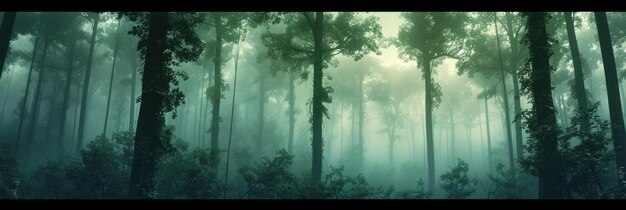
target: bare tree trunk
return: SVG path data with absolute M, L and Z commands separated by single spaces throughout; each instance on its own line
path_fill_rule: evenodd
M 613 132 L 612 133 L 612 138 L 614 142 L 614 150 L 616 154 L 616 164 L 618 173 L 626 171 L 626 153 L 625 149 L 626 145 L 626 134 L 624 128 L 623 114 L 621 108 L 621 103 L 619 89 L 619 85 L 612 45 L 610 37 L 609 28 L 605 12 L 594 12 L 598 33 L 602 55 L 602 59 L 604 67 L 606 84 L 607 86 L 607 92 L 609 104 L 610 118 L 612 125 Z M 618 184 L 621 188 L 625 186 L 623 178 L 618 175 Z
M 2 23 L 0 27 L 0 79 L 2 76 L 2 72 L 4 71 L 4 67 L 5 59 L 8 55 L 10 42 L 16 15 L 16 12 L 9 12 L 5 11 L 3 15 Z
M 118 21 L 116 38 L 114 46 L 113 57 L 112 68 L 111 72 L 110 83 L 108 92 L 107 103 L 106 109 L 105 116 L 104 126 L 102 134 L 106 137 L 107 125 L 108 125 L 109 113 L 111 97 L 113 82 L 114 78 L 115 68 L 117 58 L 118 46 L 119 34 L 119 30 L 122 20 L 123 19 L 119 19 Z
M 86 112 L 88 108 L 88 103 L 89 86 L 90 76 L 92 68 L 93 57 L 96 39 L 97 32 L 97 28 L 100 20 L 99 13 L 96 13 L 93 22 L 92 27 L 92 31 L 90 43 L 90 47 L 87 61 L 87 65 L 83 87 L 82 102 L 80 114 L 78 133 L 77 140 L 76 150 L 76 154 L 80 154 L 83 144 L 85 136 L 84 135 L 85 125 L 87 124 L 86 119 Z
M 496 32 L 497 44 L 501 67 L 501 79 L 503 87 L 503 95 L 505 115 L 507 140 L 509 153 L 509 159 L 510 169 L 514 169 L 515 167 L 513 155 L 513 140 L 512 140 L 510 124 L 511 124 L 509 106 L 508 95 L 506 85 L 506 78 L 504 72 L 504 66 L 502 57 L 498 32 L 497 27 L 497 16 L 494 12 L 494 23 Z

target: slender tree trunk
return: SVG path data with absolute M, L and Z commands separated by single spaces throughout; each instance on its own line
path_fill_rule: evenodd
M 116 33 L 117 33 L 115 42 L 114 47 L 113 58 L 110 82 L 107 100 L 107 104 L 106 108 L 104 125 L 103 132 L 102 134 L 106 136 L 107 126 L 108 125 L 109 113 L 111 97 L 113 83 L 115 70 L 115 66 L 117 57 L 118 47 L 119 34 L 119 30 L 122 20 L 123 19 L 119 19 L 118 22 Z
M 48 41 L 44 39 L 43 53 L 42 58 L 37 85 L 35 91 L 34 99 L 31 108 L 29 123 L 27 134 L 28 134 L 27 141 L 25 145 L 26 150 L 25 154 L 29 154 L 32 148 L 32 144 L 36 137 L 38 129 L 36 128 L 39 116 L 40 107 L 41 103 L 42 87 L 45 80 L 45 74 L 44 69 L 47 52 L 49 45 Z
M 74 108 L 74 113 L 73 118 L 74 118 L 72 126 L 72 144 L 75 144 L 76 136 L 76 130 L 78 115 L 78 106 L 79 102 L 78 99 L 80 95 L 81 90 L 80 86 L 77 86 L 76 89 L 75 98 L 76 100 Z
M 0 126 L 4 121 L 5 113 L 8 100 L 8 97 L 10 94 L 11 87 L 13 75 L 15 74 L 15 66 L 14 64 L 11 73 L 9 77 L 9 81 L 7 87 L 6 93 L 4 98 L 2 111 L 0 114 Z
M 80 113 L 78 133 L 76 149 L 76 154 L 80 154 L 83 144 L 85 136 L 84 133 L 86 123 L 87 125 L 86 116 L 88 108 L 88 100 L 89 88 L 90 76 L 92 68 L 93 57 L 97 32 L 97 28 L 100 20 L 99 13 L 96 13 L 95 18 L 93 19 L 91 39 L 90 40 L 90 47 L 87 60 L 87 64 L 84 82 L 83 88 L 81 109 Z
M 529 124 L 530 128 L 535 132 L 537 138 L 538 148 L 537 154 L 539 161 L 538 169 L 539 185 L 539 198 L 544 199 L 556 199 L 564 197 L 562 185 L 564 181 L 558 166 L 560 165 L 557 148 L 558 127 L 556 121 L 556 115 L 551 91 L 545 91 L 551 89 L 551 68 L 549 63 L 550 53 L 550 45 L 548 42 L 548 35 L 546 31 L 546 13 L 535 12 L 528 15 L 528 30 L 530 59 L 532 66 L 530 84 L 532 95 L 533 105 L 532 110 L 535 116 Z
M 209 110 L 210 98 L 211 100 L 210 94 L 206 94 L 208 93 L 207 91 L 209 90 L 205 90 L 204 94 L 205 102 L 205 106 L 204 110 L 205 114 L 202 116 L 204 120 L 203 120 L 202 124 L 204 125 L 202 127 L 203 131 L 202 131 L 205 136 L 207 132 L 207 122 Z M 207 81 L 208 82 L 207 87 L 211 87 L 211 82 L 213 78 L 212 79 L 211 72 L 209 71 L 207 71 L 208 76 Z M 206 137 L 205 139 L 203 135 L 203 139 L 206 140 Z
M 324 21 L 323 12 L 315 12 L 315 22 L 313 28 L 312 27 L 314 42 L 314 60 L 313 83 L 312 115 L 312 180 L 316 183 L 321 183 L 322 169 L 323 139 L 322 134 L 323 112 L 323 104 L 322 97 L 325 91 L 322 84 L 323 76 L 322 44 L 323 38 L 323 23 Z
M 68 54 L 67 56 L 68 60 L 66 77 L 62 105 L 60 118 L 59 122 L 58 143 L 58 149 L 57 147 L 59 159 L 62 159 L 63 147 L 63 141 L 66 128 L 65 126 L 66 124 L 67 112 L 69 108 L 70 89 L 72 80 L 74 58 L 75 48 L 74 41 L 70 41 L 70 45 L 68 48 Z
M 433 133 L 432 113 L 433 99 L 432 97 L 433 81 L 431 77 L 432 73 L 430 63 L 430 58 L 424 56 L 422 63 L 423 71 L 424 69 L 425 91 L 425 96 L 426 130 L 426 138 L 428 170 L 428 190 L 432 193 L 435 189 L 435 169 Z
M 363 86 L 364 78 L 361 78 L 359 82 L 358 115 L 358 120 L 359 118 L 358 125 L 358 139 L 359 151 L 358 149 L 359 154 L 358 159 L 359 157 L 358 167 L 360 171 L 363 171 L 364 169 L 365 158 L 364 153 L 364 147 L 365 149 L 364 142 L 365 142 L 363 129 L 364 125 L 364 95 Z
M 205 82 L 204 73 L 206 73 L 206 68 L 204 68 L 204 72 L 201 78 L 202 81 L 201 86 L 202 93 L 200 95 L 197 100 L 199 104 L 199 113 L 201 113 L 197 116 L 198 124 L 198 133 L 197 134 L 200 139 L 199 142 L 203 145 L 204 145 L 205 139 L 205 125 L 204 120 L 206 116 L 206 109 L 203 108 L 203 105 L 207 106 L 206 105 L 203 101 L 202 99 L 206 97 L 207 97 L 205 93 L 204 95 L 205 86 Z M 203 113 L 204 110 L 204 115 Z
M 235 64 L 234 68 L 235 72 L 233 84 L 233 95 L 231 107 L 231 114 L 230 119 L 231 117 L 230 123 L 228 143 L 227 150 L 226 164 L 225 175 L 225 186 L 228 186 L 228 181 L 229 165 L 231 146 L 232 137 L 233 125 L 235 118 L 234 119 L 235 106 L 237 77 L 238 63 L 240 51 L 241 38 L 242 34 L 242 27 L 247 27 L 245 26 L 240 26 L 239 31 L 239 36 L 237 42 L 237 47 L 235 59 Z M 223 198 L 226 198 L 226 195 L 228 188 L 226 188 L 223 195 Z
M 210 132 L 211 132 L 211 149 L 214 151 L 218 151 L 219 139 L 220 108 L 221 98 L 222 74 L 221 70 L 222 56 L 222 31 L 221 18 L 218 14 L 214 14 L 214 19 L 216 38 L 215 58 L 214 81 L 214 91 L 212 96 L 213 100 L 212 121 Z
M 584 77 L 582 69 L 581 60 L 576 37 L 573 20 L 573 16 L 572 12 L 563 12 L 566 22 L 567 31 L 570 50 L 572 57 L 574 69 L 575 83 L 575 92 L 577 100 L 578 110 L 580 112 L 587 111 L 588 108 L 586 92 L 584 82 Z M 588 116 L 583 116 L 583 119 L 581 123 L 582 130 L 586 133 L 590 133 L 590 122 Z
M 514 104 L 514 109 L 515 117 L 521 113 L 520 90 L 519 85 L 518 70 L 519 46 L 519 41 L 513 32 L 514 30 L 512 24 L 513 18 L 509 12 L 507 12 L 506 17 L 508 31 L 507 32 L 508 38 L 511 45 L 511 49 L 513 58 L 510 72 L 513 78 Z M 521 121 L 516 121 L 514 126 L 515 132 L 516 154 L 518 159 L 523 159 L 523 147 L 522 149 L 523 141 L 523 132 L 522 128 Z
M 451 107 L 448 113 L 450 125 L 450 145 L 451 153 L 452 155 L 456 155 L 456 147 L 455 142 L 456 138 L 455 129 L 455 124 L 453 116 L 453 109 L 455 108 Z
M 25 113 L 26 111 L 27 106 L 29 89 L 30 89 L 31 79 L 33 68 L 36 58 L 36 53 L 38 49 L 38 44 L 39 44 L 41 28 L 42 26 L 41 22 L 41 18 L 40 16 L 39 24 L 35 40 L 35 44 L 34 44 L 28 76 L 26 83 L 26 91 L 25 89 L 23 100 L 20 108 L 18 128 L 17 135 L 15 142 L 15 147 L 14 149 L 17 154 L 19 148 L 19 144 L 21 140 L 21 135 L 23 126 L 23 122 L 26 117 Z
M 343 118 L 344 110 L 344 105 L 342 100 L 341 105 L 341 111 L 340 116 L 341 120 L 340 125 L 340 163 L 343 164 L 343 136 L 344 138 L 343 132 L 344 128 L 343 127 L 344 116 Z
M 294 83 L 295 81 L 295 77 L 294 72 L 290 72 L 289 75 L 289 91 L 288 95 L 289 105 L 289 127 L 288 152 L 293 155 L 293 143 L 295 124 L 295 87 Z M 342 111 L 343 113 L 343 108 Z
M 6 12 L 5 10 L 4 14 L 0 28 L 0 78 L 2 77 L 2 73 L 4 69 L 5 58 L 8 57 L 9 47 L 14 24 L 16 15 L 16 12 Z
M 145 62 L 142 81 L 142 102 L 140 106 L 137 130 L 135 138 L 134 151 L 129 192 L 129 198 L 152 198 L 155 194 L 155 180 L 157 161 L 163 154 L 161 152 L 164 139 L 161 134 L 164 130 L 165 120 L 162 110 L 166 97 L 163 93 L 167 92 L 169 88 L 169 81 L 164 78 L 167 78 L 166 66 L 166 58 L 164 58 L 164 52 L 167 46 L 165 42 L 168 29 L 169 29 L 169 17 L 168 13 L 162 12 L 151 12 L 149 15 L 149 29 L 146 50 Z
M 257 149 L 262 150 L 264 143 L 264 115 L 266 98 L 265 93 L 266 92 L 265 87 L 265 76 L 262 71 L 259 71 L 259 98 L 258 105 L 259 109 L 258 114 L 258 125 L 257 125 L 259 130 L 257 144 Z
M 504 66 L 502 57 L 500 44 L 497 25 L 497 16 L 494 12 L 494 22 L 496 34 L 498 50 L 500 60 L 501 70 L 501 79 L 503 87 L 503 97 L 504 103 L 506 131 L 507 137 L 509 156 L 509 162 L 511 170 L 515 168 L 513 154 L 513 140 L 512 140 L 510 124 L 511 124 L 510 115 L 508 96 L 506 85 L 506 78 L 504 72 Z
M 490 126 L 489 115 L 488 103 L 488 99 L 485 97 L 484 101 L 485 113 L 486 125 L 487 147 L 488 161 L 490 170 L 494 169 L 493 168 L 493 161 L 491 151 L 492 151 L 491 142 Z
M 614 143 L 614 150 L 616 154 L 616 164 L 618 171 L 626 172 L 626 153 L 625 149 L 626 145 L 626 134 L 624 128 L 623 114 L 621 108 L 621 103 L 619 89 L 619 85 L 614 57 L 607 20 L 605 12 L 594 12 L 598 33 L 602 55 L 602 59 L 605 73 L 605 78 L 606 82 L 610 116 L 613 131 L 612 136 Z M 625 187 L 623 177 L 618 176 L 618 186 Z
M 130 107 L 129 112 L 129 118 L 128 131 L 130 132 L 134 132 L 135 124 L 135 109 L 136 99 L 136 95 L 135 91 L 136 91 L 137 76 L 136 76 L 138 69 L 137 62 L 135 58 L 131 63 L 131 81 L 132 79 L 130 94 L 130 98 L 131 96 L 129 103 Z

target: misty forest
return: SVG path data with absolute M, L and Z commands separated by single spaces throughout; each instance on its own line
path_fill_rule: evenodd
M 626 13 L 616 12 L 0 12 L 0 199 L 124 198 L 145 199 L 571 199 L 626 198 L 626 133 L 624 122 L 626 96 Z

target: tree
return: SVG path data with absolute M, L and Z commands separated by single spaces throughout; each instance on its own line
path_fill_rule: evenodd
M 616 164 L 618 175 L 618 185 L 622 187 L 626 186 L 624 178 L 618 173 L 626 173 L 626 134 L 622 113 L 618 79 L 610 34 L 606 14 L 605 12 L 595 12 L 594 15 L 596 22 L 601 50 L 606 82 L 610 116 L 610 120 L 612 124 L 612 135 L 615 154 L 616 152 Z
M 551 73 L 553 69 L 549 62 L 552 54 L 549 41 L 552 40 L 547 32 L 546 27 L 547 22 L 550 17 L 546 12 L 532 12 L 522 14 L 528 18 L 527 23 L 527 33 L 523 39 L 529 48 L 529 58 L 521 72 L 521 81 L 522 93 L 528 96 L 529 100 L 532 105 L 532 109 L 523 112 L 522 115 L 529 134 L 528 148 L 534 159 L 539 180 L 539 198 L 544 199 L 556 199 L 564 197 L 563 190 L 564 181 L 561 166 L 561 158 L 558 153 L 557 147 L 557 143 L 559 131 L 556 120 L 556 115 L 551 91 L 545 91 L 551 89 Z
M 460 159 L 459 158 L 456 166 L 451 168 L 451 170 L 440 176 L 443 182 L 442 187 L 448 194 L 447 199 L 460 199 L 465 198 L 469 196 L 477 190 L 473 188 L 478 183 L 476 179 L 470 179 L 468 176 L 469 167 L 468 164 Z
M 437 108 L 441 100 L 440 95 L 440 87 L 436 84 L 432 78 L 432 66 L 436 67 L 437 61 L 446 57 L 456 58 L 462 48 L 463 39 L 466 35 L 463 25 L 467 17 L 465 13 L 439 12 L 429 12 L 425 13 L 403 13 L 401 17 L 405 20 L 401 26 L 396 44 L 400 51 L 402 57 L 406 60 L 416 61 L 418 68 L 421 68 L 425 82 L 425 102 L 426 124 L 426 134 L 428 162 L 428 190 L 433 191 L 435 187 L 435 172 L 432 113 L 433 108 Z
M 104 126 L 102 134 L 106 136 L 107 127 L 108 123 L 110 103 L 114 77 L 115 71 L 115 66 L 119 47 L 118 43 L 119 37 L 119 31 L 122 20 L 120 17 L 117 22 L 118 22 L 117 27 L 116 34 L 114 35 L 115 43 L 113 47 L 113 58 L 111 74 L 109 86 L 105 116 Z
M 578 108 L 578 112 L 582 112 L 586 111 L 588 106 L 587 103 L 586 89 L 585 89 L 583 72 L 582 68 L 582 64 L 574 27 L 573 14 L 572 12 L 563 12 L 566 22 L 567 31 L 570 50 L 573 62 L 575 77 L 575 94 L 577 101 Z M 589 131 L 590 129 L 588 120 L 583 119 L 582 125 L 584 131 Z
M 4 12 L 3 16 L 2 23 L 0 26 L 0 78 L 2 77 L 2 73 L 4 69 L 4 66 L 5 60 L 8 55 L 9 50 L 9 46 L 12 35 L 14 22 L 15 22 L 16 12 Z
M 351 57 L 357 60 L 370 52 L 380 53 L 378 49 L 378 40 L 382 37 L 381 28 L 376 17 L 360 18 L 355 13 L 345 12 L 334 14 L 325 14 L 321 12 L 315 12 L 315 16 L 305 11 L 302 16 L 294 14 L 286 18 L 288 26 L 285 33 L 277 34 L 267 37 L 269 43 L 276 43 L 269 46 L 271 51 L 282 51 L 278 54 L 286 53 L 303 54 L 313 59 L 313 97 L 311 101 L 311 114 L 310 122 L 312 126 L 312 180 L 320 184 L 322 175 L 322 153 L 323 149 L 322 128 L 323 116 L 328 116 L 327 110 L 323 103 L 331 103 L 333 99 L 330 95 L 332 88 L 323 86 L 323 70 L 334 55 L 341 54 Z
M 214 70 L 214 85 L 211 89 L 212 91 L 211 95 L 213 108 L 212 115 L 211 126 L 209 130 L 211 134 L 211 147 L 216 153 L 219 149 L 219 125 L 221 118 L 219 114 L 222 95 L 222 90 L 227 87 L 223 80 L 221 69 L 225 62 L 222 61 L 222 52 L 223 42 L 234 42 L 238 40 L 237 30 L 241 21 L 244 16 L 240 13 L 233 13 L 213 12 L 208 15 L 208 24 L 214 27 L 216 39 L 215 45 L 214 62 L 215 65 Z
M 129 198 L 151 198 L 155 196 L 155 180 L 156 166 L 162 157 L 173 150 L 170 141 L 172 134 L 171 128 L 166 128 L 164 114 L 173 110 L 183 102 L 184 94 L 176 87 L 178 83 L 177 76 L 187 80 L 187 75 L 182 71 L 173 70 L 170 66 L 178 66 L 182 62 L 188 62 L 197 59 L 202 50 L 200 40 L 192 28 L 204 18 L 199 13 L 176 13 L 152 12 L 148 14 L 142 13 L 132 13 L 128 14 L 131 21 L 139 23 L 129 33 L 140 38 L 137 49 L 139 49 L 141 57 L 145 62 L 143 71 L 141 103 L 134 146 L 134 150 L 129 193 Z M 176 111 L 171 115 L 176 118 Z M 173 90 L 169 84 L 174 84 Z
M 84 79 L 82 96 L 81 103 L 81 109 L 80 113 L 78 133 L 76 149 L 76 153 L 79 154 L 83 145 L 84 135 L 84 131 L 86 123 L 86 111 L 87 111 L 89 87 L 91 73 L 93 60 L 93 56 L 96 43 L 96 38 L 98 30 L 98 25 L 100 21 L 100 13 L 89 13 L 85 14 L 85 18 L 89 19 L 91 23 L 92 28 L 91 32 L 90 45 L 88 56 L 87 65 Z
M 376 60 L 372 59 L 369 62 L 361 61 L 374 69 L 371 69 L 380 75 L 368 84 L 367 93 L 367 98 L 379 104 L 381 108 L 376 110 L 381 113 L 381 116 L 386 127 L 380 131 L 386 131 L 388 136 L 389 146 L 389 161 L 392 168 L 394 167 L 394 142 L 399 139 L 398 131 L 403 127 L 407 119 L 408 113 L 405 113 L 403 109 L 406 105 L 406 101 L 410 96 L 414 94 L 416 89 L 407 87 L 416 86 L 416 80 L 410 77 L 411 72 L 405 69 L 391 70 L 393 69 L 381 69 L 381 67 L 375 65 L 381 63 Z

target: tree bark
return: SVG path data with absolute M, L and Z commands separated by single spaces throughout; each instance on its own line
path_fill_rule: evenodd
M 222 74 L 221 70 L 222 56 L 222 33 L 221 16 L 217 14 L 214 14 L 214 20 L 216 37 L 215 60 L 214 81 L 213 96 L 212 94 L 213 99 L 212 122 L 210 131 L 211 133 L 211 148 L 214 152 L 219 150 L 219 131 L 220 115 L 219 115 L 221 99 Z
M 588 108 L 586 92 L 584 82 L 584 78 L 579 50 L 573 21 L 573 16 L 572 12 L 564 12 L 566 23 L 569 44 L 570 50 L 572 57 L 574 69 L 575 83 L 575 92 L 577 100 L 578 112 L 585 112 Z M 588 116 L 583 116 L 583 121 L 582 119 L 581 125 L 583 132 L 588 133 L 590 132 L 590 124 Z
M 162 134 L 164 130 L 165 120 L 162 110 L 164 106 L 165 95 L 163 93 L 167 92 L 169 88 L 169 81 L 167 80 L 166 63 L 164 56 L 164 52 L 166 49 L 166 37 L 169 26 L 169 17 L 168 13 L 162 12 L 151 12 L 149 15 L 149 29 L 146 50 L 145 62 L 142 81 L 142 102 L 140 106 L 137 129 L 137 133 L 135 137 L 134 151 L 129 192 L 129 198 L 142 199 L 153 198 L 155 194 L 155 180 L 157 161 L 162 154 L 162 145 L 164 140 Z
M 17 154 L 20 145 L 19 144 L 21 140 L 21 135 L 23 126 L 23 122 L 26 117 L 25 113 L 27 108 L 28 96 L 29 91 L 31 82 L 31 78 L 34 64 L 36 59 L 36 53 L 38 49 L 38 46 L 40 38 L 40 34 L 42 26 L 41 22 L 41 18 L 40 16 L 39 24 L 35 40 L 35 44 L 34 44 L 28 76 L 26 87 L 26 89 L 24 93 L 23 102 L 20 108 L 20 112 L 17 135 L 15 142 L 15 147 L 14 149 Z
M 136 99 L 136 95 L 135 90 L 136 92 L 137 73 L 138 69 L 136 60 L 131 61 L 131 80 L 132 80 L 130 93 L 130 97 L 131 97 L 129 102 L 130 106 L 129 109 L 129 118 L 128 131 L 130 132 L 134 132 L 135 124 L 135 109 Z
M 488 100 L 485 96 L 484 102 L 485 112 L 486 126 L 487 146 L 488 161 L 490 170 L 494 169 L 493 168 L 493 161 L 491 151 L 492 151 L 491 142 L 490 125 L 489 116 L 488 101 Z
M 549 63 L 550 53 L 550 45 L 548 42 L 548 35 L 546 31 L 546 13 L 535 12 L 528 15 L 528 30 L 530 59 L 532 67 L 530 81 L 533 104 L 532 110 L 534 115 L 529 126 L 536 133 L 538 147 L 537 154 L 539 161 L 537 168 L 539 180 L 539 199 L 556 199 L 564 197 L 562 185 L 563 183 L 561 172 L 558 168 L 560 163 L 557 148 L 558 129 L 554 107 L 553 99 L 551 91 L 545 91 L 551 89 L 551 67 Z
M 313 83 L 312 115 L 312 180 L 316 183 L 321 183 L 322 169 L 323 138 L 322 135 L 323 111 L 323 105 L 322 96 L 324 89 L 322 85 L 323 75 L 322 45 L 323 37 L 323 23 L 324 21 L 323 12 L 315 12 L 315 22 L 313 27 L 314 49 L 314 60 Z
M 90 47 L 88 55 L 86 71 L 85 75 L 83 88 L 81 108 L 79 122 L 78 134 L 77 138 L 76 151 L 75 151 L 77 155 L 80 154 L 83 145 L 84 139 L 84 135 L 85 125 L 87 124 L 86 119 L 88 101 L 89 89 L 90 76 L 92 68 L 93 57 L 97 32 L 97 28 L 100 20 L 99 13 L 96 13 L 95 18 L 93 19 L 91 39 L 90 40 Z
M 512 32 L 513 32 L 512 21 L 513 18 L 509 12 L 507 12 L 507 26 L 508 30 L 507 33 L 511 47 L 512 54 L 513 58 L 512 64 L 512 68 L 510 72 L 513 78 L 514 104 L 514 111 L 516 116 L 521 113 L 520 90 L 519 85 L 518 70 L 519 46 L 519 41 Z M 515 132 L 516 153 L 518 160 L 523 159 L 523 132 L 522 128 L 521 121 L 516 121 L 514 126 Z
M 9 53 L 9 48 L 11 37 L 13 30 L 13 26 L 15 21 L 16 13 L 17 12 L 7 12 L 5 11 L 3 16 L 2 23 L 0 27 L 0 78 L 2 77 L 2 73 L 4 70 L 4 66 L 5 60 Z
M 425 55 L 422 62 L 422 67 L 424 71 L 425 89 L 425 94 L 426 132 L 427 159 L 428 165 L 428 190 L 432 193 L 435 189 L 435 169 L 434 150 L 433 135 L 432 112 L 433 100 L 432 95 L 432 91 L 433 87 L 431 75 L 432 75 L 430 63 L 430 58 L 427 58 Z
M 624 128 L 623 114 L 621 108 L 621 103 L 619 89 L 619 85 L 612 45 L 610 37 L 609 28 L 605 12 L 594 12 L 597 27 L 601 50 L 606 82 L 610 117 L 613 131 L 612 136 L 616 158 L 616 164 L 618 173 L 619 175 L 619 171 L 626 172 L 626 153 L 625 149 L 626 145 L 626 134 Z M 623 178 L 618 175 L 618 185 L 622 187 L 625 186 Z
M 497 44 L 500 61 L 501 69 L 501 78 L 503 89 L 503 96 L 504 104 L 503 106 L 505 111 L 506 129 L 507 141 L 508 145 L 509 157 L 509 162 L 512 172 L 515 167 L 513 155 L 513 142 L 511 132 L 511 123 L 509 106 L 508 95 L 506 85 L 506 78 L 504 72 L 504 66 L 502 57 L 500 44 L 497 25 L 497 16 L 494 12 L 494 22 L 496 34 Z
M 34 99 L 31 108 L 29 123 L 27 132 L 28 136 L 25 146 L 25 154 L 29 155 L 32 148 L 32 144 L 35 139 L 38 130 L 36 128 L 39 116 L 39 112 L 41 103 L 42 87 L 45 80 L 45 74 L 44 69 L 47 52 L 49 45 L 49 40 L 44 40 L 43 52 L 41 64 L 38 79 L 37 85 L 35 90 Z
M 114 47 L 113 58 L 111 74 L 107 100 L 107 104 L 106 108 L 104 126 L 102 134 L 106 136 L 107 126 L 108 125 L 109 113 L 111 97 L 113 83 L 115 70 L 115 64 L 116 64 L 118 48 L 119 30 L 122 20 L 123 19 L 119 19 L 118 22 L 116 33 L 117 33 L 115 42 Z
M 62 156 L 63 150 L 63 145 L 62 145 L 66 128 L 65 127 L 67 116 L 67 112 L 69 108 L 70 89 L 72 80 L 74 58 L 75 48 L 75 44 L 72 39 L 68 47 L 68 54 L 67 56 L 68 60 L 66 77 L 62 105 L 60 118 L 59 122 L 58 143 L 58 155 L 61 160 Z
M 295 81 L 295 77 L 294 72 L 290 72 L 289 75 L 289 91 L 288 95 L 289 105 L 289 127 L 288 152 L 293 155 L 293 143 L 295 124 L 295 87 L 294 83 Z

